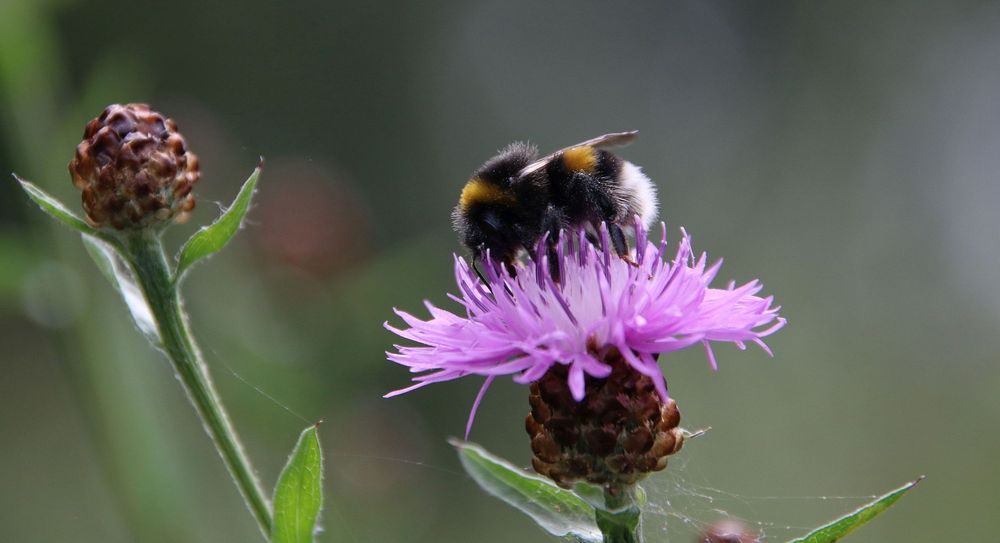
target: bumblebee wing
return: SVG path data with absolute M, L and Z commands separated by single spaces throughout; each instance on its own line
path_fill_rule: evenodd
M 519 177 L 523 177 L 531 174 L 545 167 L 552 159 L 568 149 L 576 147 L 585 147 L 606 148 L 626 145 L 638 138 L 638 131 L 628 131 L 624 132 L 611 133 L 600 136 L 566 147 L 548 155 L 524 167 L 519 173 Z
M 638 130 L 634 131 L 620 132 L 606 134 L 577 144 L 570 147 L 589 146 L 599 148 L 617 147 L 627 145 L 631 143 L 638 138 Z

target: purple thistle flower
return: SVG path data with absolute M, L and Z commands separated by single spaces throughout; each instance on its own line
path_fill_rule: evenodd
M 423 321 L 404 311 L 394 310 L 409 327 L 402 330 L 385 323 L 387 330 L 423 346 L 394 346 L 398 352 L 386 352 L 388 358 L 418 374 L 413 385 L 387 394 L 388 398 L 431 384 L 473 374 L 487 377 L 470 412 L 466 436 L 484 392 L 498 375 L 512 374 L 516 383 L 528 384 L 539 379 L 555 364 L 568 365 L 568 386 L 576 401 L 584 399 L 586 377 L 607 378 L 612 368 L 602 361 L 603 354 L 616 348 L 632 368 L 653 380 L 662 399 L 668 399 L 666 384 L 657 363 L 658 355 L 702 343 L 712 368 L 718 368 L 710 342 L 732 342 L 742 349 L 749 340 L 772 354 L 762 339 L 785 325 L 772 298 L 755 295 L 763 288 L 757 279 L 737 287 L 732 281 L 725 289 L 709 288 L 721 265 L 721 260 L 709 266 L 705 253 L 695 258 L 688 235 L 682 228 L 682 238 L 672 262 L 666 262 L 666 227 L 661 222 L 662 236 L 659 245 L 647 240 L 646 231 L 637 220 L 635 266 L 612 254 L 607 228 L 601 225 L 599 245 L 588 242 L 585 231 L 561 234 L 554 253 L 547 251 L 547 241 L 541 240 L 533 256 L 512 275 L 504 266 L 485 259 L 486 286 L 463 258 L 455 256 L 455 275 L 462 296 L 448 295 L 466 308 L 464 317 L 424 302 L 432 318 Z M 552 254 L 558 259 L 559 283 L 553 281 L 548 260 Z

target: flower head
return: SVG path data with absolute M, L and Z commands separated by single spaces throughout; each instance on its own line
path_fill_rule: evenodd
M 585 377 L 605 379 L 613 372 L 605 357 L 613 350 L 636 372 L 651 378 L 660 397 L 667 399 L 666 384 L 657 363 L 658 355 L 702 344 L 713 368 L 717 367 L 711 346 L 712 342 L 731 342 L 744 349 L 746 342 L 754 342 L 770 353 L 762 339 L 785 325 L 770 297 L 756 296 L 763 286 L 755 280 L 739 286 L 731 283 L 724 289 L 708 287 L 718 272 L 721 260 L 709 266 L 706 254 L 695 257 L 688 234 L 682 230 L 682 238 L 671 261 L 665 259 L 667 249 L 665 227 L 659 244 L 648 240 L 644 227 L 636 222 L 636 246 L 631 263 L 612 254 L 607 228 L 601 225 L 597 244 L 589 242 L 585 231 L 562 233 L 553 251 L 547 251 L 547 241 L 540 242 L 534 255 L 512 275 L 509 270 L 486 259 L 486 285 L 462 258 L 455 256 L 455 275 L 461 295 L 451 297 L 466 309 L 462 316 L 425 303 L 432 318 L 425 322 L 404 311 L 395 311 L 409 327 L 402 329 L 385 324 L 389 330 L 421 346 L 396 346 L 397 352 L 386 353 L 389 359 L 410 368 L 416 384 L 389 394 L 396 395 L 430 384 L 473 374 L 487 377 L 483 391 L 496 376 L 511 374 L 517 383 L 528 384 L 538 380 L 555 365 L 566 366 L 566 378 L 571 397 L 580 402 L 586 394 Z M 558 266 L 560 282 L 553 281 L 551 267 Z
M 88 222 L 99 227 L 109 225 L 118 230 L 166 224 L 176 218 L 182 218 L 194 208 L 195 200 L 191 191 L 200 174 L 197 156 L 187 151 L 186 144 L 173 121 L 152 110 L 145 104 L 114 104 L 107 107 L 100 116 L 90 121 L 86 127 L 83 140 L 77 147 L 75 156 L 68 166 L 74 185 L 82 190 L 82 200 Z

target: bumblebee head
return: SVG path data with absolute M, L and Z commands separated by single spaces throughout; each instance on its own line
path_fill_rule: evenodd
M 488 194 L 489 197 L 484 197 L 480 183 L 474 179 L 467 185 L 453 214 L 455 228 L 464 244 L 476 259 L 484 257 L 488 252 L 491 258 L 508 262 L 513 259 L 521 245 L 518 222 L 518 211 L 515 197 L 510 194 Z
M 523 215 L 519 195 L 518 176 L 520 171 L 538 155 L 534 148 L 524 144 L 516 143 L 509 146 L 478 169 L 463 187 L 458 204 L 453 212 L 454 225 L 462 241 L 477 259 L 489 252 L 491 258 L 508 262 L 513 259 L 522 244 L 522 227 L 520 223 Z

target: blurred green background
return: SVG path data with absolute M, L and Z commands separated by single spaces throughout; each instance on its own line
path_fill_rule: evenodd
M 693 234 L 696 247 L 726 258 L 722 280 L 761 278 L 791 324 L 769 341 L 777 356 L 718 347 L 720 370 L 712 374 L 700 349 L 669 357 L 662 363 L 688 428 L 713 427 L 646 485 L 658 506 L 646 522 L 651 541 L 690 542 L 698 528 L 724 514 L 744 517 L 778 542 L 921 474 L 929 476 L 913 494 L 851 541 L 997 541 L 1000 476 L 1000 212 L 1000 5 L 995 2 L 631 2 L 290 2 L 0 0 L 0 171 L 30 178 L 79 209 L 66 169 L 86 122 L 111 102 L 146 101 L 176 120 L 203 164 L 198 207 L 191 223 L 170 230 L 174 246 L 230 200 L 262 154 L 268 161 L 251 222 L 230 248 L 191 275 L 184 287 L 194 327 L 225 400 L 268 487 L 303 426 L 318 419 L 327 456 L 324 542 L 549 541 L 529 520 L 482 493 L 463 475 L 445 437 L 460 434 L 479 381 L 446 383 L 386 401 L 380 395 L 408 383 L 408 373 L 383 359 L 393 339 L 381 326 L 395 306 L 418 312 L 424 297 L 450 308 L 451 253 L 459 249 L 448 216 L 466 176 L 501 145 L 527 138 L 546 151 L 609 131 L 639 129 L 641 140 L 621 153 L 656 180 L 672 240 L 681 224 Z M 43 217 L 10 180 L 0 185 L 0 512 L 4 541 L 147 542 L 256 541 L 255 527 L 164 359 L 149 349 L 73 234 Z M 530 455 L 523 427 L 527 391 L 505 379 L 488 394 L 471 438 L 523 465 Z

